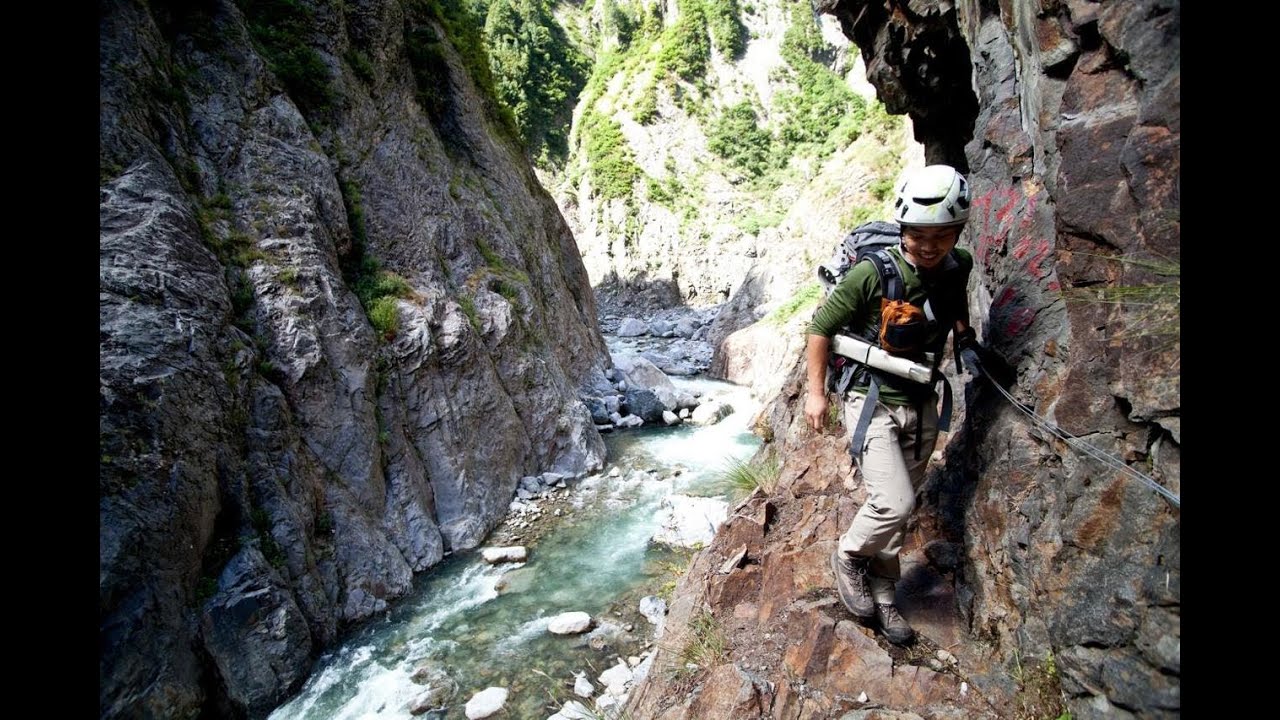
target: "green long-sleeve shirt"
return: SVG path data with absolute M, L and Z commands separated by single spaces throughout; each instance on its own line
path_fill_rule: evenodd
M 956 320 L 968 320 L 966 291 L 968 276 L 973 266 L 973 257 L 967 250 L 955 248 L 938 269 L 922 273 L 903 258 L 899 246 L 888 249 L 902 276 L 905 300 L 922 308 L 927 298 L 937 319 L 922 348 L 928 352 L 940 353 Z M 838 333 L 874 337 L 879 328 L 882 294 L 879 275 L 870 260 L 863 260 L 850 270 L 818 309 L 807 329 L 807 333 L 829 337 Z M 906 391 L 917 385 L 888 375 L 888 382 L 882 384 L 880 399 L 887 404 L 902 405 L 911 401 Z M 866 385 L 855 385 L 854 391 L 866 391 Z

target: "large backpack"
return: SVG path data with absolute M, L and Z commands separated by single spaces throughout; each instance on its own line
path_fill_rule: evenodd
M 897 265 L 887 248 L 900 244 L 902 228 L 896 223 L 873 221 L 855 227 L 838 245 L 832 258 L 818 267 L 817 273 L 828 295 L 856 264 L 865 259 L 873 263 L 879 276 L 882 293 L 886 301 L 904 300 L 905 286 Z M 851 439 L 850 453 L 856 457 L 861 454 L 861 445 L 879 393 L 879 385 L 886 380 L 886 375 L 832 352 L 828 356 L 827 390 L 842 396 L 860 374 L 866 373 L 863 379 L 869 380 L 867 397 L 862 415 L 858 420 Z M 939 417 L 938 429 L 944 431 L 949 429 L 951 409 L 951 386 L 936 372 L 935 377 L 945 382 L 943 409 Z M 881 337 L 865 337 L 851 328 L 845 328 L 843 333 L 859 337 L 869 343 L 881 345 Z M 923 310 L 931 322 L 934 318 L 931 299 L 926 299 Z M 916 454 L 919 458 L 919 428 L 917 428 Z M 918 412 L 918 426 L 922 421 L 922 413 Z M 939 359 L 934 359 L 935 371 Z
M 858 262 L 865 260 L 872 262 L 879 276 L 884 299 L 890 301 L 904 299 L 904 284 L 896 264 L 887 249 L 900 243 L 901 227 L 896 223 L 872 221 L 856 227 L 838 244 L 831 259 L 818 267 L 817 273 L 829 296 L 836 286 Z M 843 395 L 862 368 L 848 359 L 833 352 L 828 355 L 827 389 L 831 392 Z M 857 329 L 846 327 L 840 333 L 863 339 L 871 343 L 884 346 L 879 337 L 864 337 Z
M 837 247 L 832 259 L 818 267 L 818 275 L 828 295 L 857 262 L 899 243 L 901 236 L 901 227 L 895 223 L 879 221 L 872 221 L 860 225 L 850 232 Z M 885 268 L 881 261 L 875 264 L 884 280 Z M 894 276 L 897 277 L 896 266 L 890 263 Z

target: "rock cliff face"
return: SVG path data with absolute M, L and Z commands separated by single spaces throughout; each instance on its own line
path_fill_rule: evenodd
M 574 475 L 601 466 L 605 449 L 578 397 L 578 381 L 599 375 L 608 363 L 590 287 L 573 239 L 555 204 L 540 186 L 486 92 L 449 4 L 397 1 L 140 3 L 123 0 L 100 3 L 100 453 L 100 696 L 102 717 L 194 717 L 203 712 L 261 717 L 291 690 L 343 625 L 370 616 L 410 589 L 412 576 L 454 550 L 474 547 L 503 516 L 520 477 L 548 470 Z
M 1143 483 L 1080 453 L 1038 427 L 985 382 L 965 385 L 965 412 L 932 467 L 904 551 L 900 604 L 923 637 L 913 649 L 897 649 L 854 622 L 835 597 L 827 557 L 864 498 L 846 453 L 846 428 L 813 433 L 802 417 L 804 374 L 799 358 L 764 422 L 765 452 L 783 459 L 778 486 L 739 507 L 678 588 L 654 670 L 627 706 L 636 718 L 755 717 L 791 718 L 864 717 L 876 707 L 884 718 L 1055 717 L 1066 709 L 1076 718 L 1180 716 L 1180 510 Z M 976 254 L 970 311 L 983 339 L 1017 369 L 1010 392 L 1039 416 L 1180 493 L 1180 377 L 1177 333 L 1179 237 L 1179 10 L 1176 2 L 838 2 L 822 4 L 862 50 L 870 78 L 889 110 L 910 113 L 929 162 L 953 162 L 968 171 L 976 202 L 963 240 Z M 681 650 L 722 631 L 726 654 L 696 670 L 687 669 Z
M 633 36 L 620 59 L 604 51 L 617 52 L 618 39 L 606 36 L 598 40 L 596 77 L 589 83 L 576 110 L 570 160 L 564 174 L 543 174 L 575 234 L 599 301 L 613 314 L 638 316 L 658 308 L 680 305 L 720 308 L 707 337 L 715 347 L 712 374 L 751 387 L 762 398 L 776 394 L 804 337 L 799 325 L 819 299 L 814 266 L 826 258 L 852 224 L 885 213 L 886 188 L 904 164 L 922 164 L 923 156 L 901 116 L 886 116 L 865 77 L 865 65 L 833 16 L 817 16 L 808 0 L 711 3 L 735 13 L 742 30 L 740 52 L 732 52 L 715 43 L 719 30 L 711 30 L 705 70 L 692 79 L 680 76 L 659 58 L 698 39 L 680 33 L 687 20 L 710 11 L 711 4 L 670 0 L 660 3 L 617 2 L 618 9 L 635 4 L 637 16 L 659 15 L 661 32 Z M 728 144 L 751 149 L 755 167 L 724 147 L 723 123 L 747 105 L 754 117 Z M 635 165 L 625 193 L 610 193 L 601 187 L 601 167 Z M 854 121 L 822 136 L 822 143 L 795 141 L 814 131 L 816 116 Z M 836 88 L 857 98 L 848 105 L 824 105 L 841 97 Z M 616 139 L 597 130 L 605 120 L 617 126 Z M 798 37 L 809 38 L 803 58 L 793 51 Z M 594 3 L 593 18 L 614 4 Z M 614 141 L 623 152 L 611 156 L 605 151 Z
M 681 305 L 708 307 L 745 291 L 765 313 L 793 297 L 797 273 L 788 271 L 804 262 L 796 245 L 813 245 L 826 254 L 839 238 L 840 214 L 855 205 L 875 204 L 866 187 L 880 167 L 896 164 L 901 135 L 900 125 L 873 138 L 870 120 L 861 140 L 843 139 L 831 155 L 815 156 L 811 151 L 766 185 L 715 152 L 715 127 L 730 107 L 747 102 L 756 114 L 752 127 L 781 136 L 788 116 L 780 97 L 797 94 L 799 84 L 785 56 L 784 36 L 796 30 L 799 15 L 811 20 L 816 60 L 867 101 L 871 100 L 856 53 L 830 16 L 817 23 L 807 2 L 772 0 L 754 3 L 725 3 L 741 26 L 741 50 L 732 53 L 711 41 L 703 70 L 696 79 L 680 77 L 656 57 L 662 43 L 694 41 L 677 32 L 687 16 L 702 17 L 701 3 L 623 1 L 618 7 L 634 5 L 637 17 L 655 14 L 666 33 L 635 38 L 620 62 L 599 61 L 605 81 L 598 90 L 589 85 L 576 111 L 572 153 L 566 173 L 546 178 L 576 236 L 599 300 L 622 314 Z M 602 118 L 617 125 L 618 142 L 637 175 L 620 198 L 603 191 L 590 168 L 603 160 L 590 128 Z M 727 313 L 716 333 L 724 336 L 746 323 Z M 619 40 L 606 36 L 597 40 L 600 59 Z M 613 3 L 596 3 L 595 15 Z

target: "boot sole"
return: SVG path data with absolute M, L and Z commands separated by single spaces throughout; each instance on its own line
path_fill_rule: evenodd
M 835 550 L 830 557 L 830 564 L 833 572 L 836 589 L 842 603 L 853 616 L 861 620 L 868 620 L 876 617 L 876 611 L 873 604 L 871 608 L 864 614 L 855 609 L 850 601 L 846 599 L 845 594 L 841 589 L 841 571 L 839 561 L 839 551 Z
M 885 638 L 894 645 L 903 646 L 911 644 L 915 637 L 915 633 L 912 632 L 904 637 L 891 635 L 887 632 L 884 632 Z

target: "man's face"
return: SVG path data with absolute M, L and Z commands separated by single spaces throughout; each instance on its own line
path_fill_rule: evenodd
M 915 226 L 903 225 L 902 230 L 902 242 L 905 253 L 914 264 L 925 269 L 931 269 L 937 266 L 956 244 L 961 230 L 960 226 L 943 227 Z

